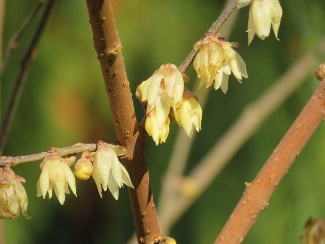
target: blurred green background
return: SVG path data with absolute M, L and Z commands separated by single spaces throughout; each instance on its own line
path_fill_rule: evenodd
M 112 143 L 115 139 L 109 107 L 99 65 L 93 46 L 85 1 L 57 1 L 39 45 L 36 58 L 30 67 L 22 96 L 7 144 L 3 155 L 24 155 L 45 151 L 51 146 L 60 147 L 72 145 L 78 142 L 93 143 L 100 139 Z M 196 136 L 188 163 L 187 172 L 191 170 L 238 116 L 246 104 L 254 101 L 300 56 L 313 49 L 325 31 L 325 2 L 321 0 L 312 1 L 289 0 L 281 2 L 284 14 L 279 32 L 280 42 L 275 39 L 273 32 L 263 42 L 256 37 L 248 48 L 246 34 L 249 7 L 240 10 L 232 34 L 226 38 L 230 41 L 238 41 L 241 45 L 238 51 L 246 63 L 249 76 L 241 85 L 231 76 L 227 96 L 220 91 L 211 91 L 203 112 L 202 131 Z M 14 167 L 15 172 L 26 179 L 25 185 L 29 199 L 28 213 L 33 217 L 26 221 L 22 216 L 16 221 L 4 220 L 6 244 L 55 243 L 126 243 L 134 231 L 134 227 L 127 189 L 122 189 L 118 202 L 106 191 L 101 200 L 93 181 L 77 182 L 77 198 L 70 194 L 62 207 L 54 196 L 51 200 L 36 197 L 36 184 L 39 173 L 39 161 Z M 192 49 L 193 44 L 205 33 L 221 12 L 225 1 L 215 0 L 148 1 L 113 1 L 114 12 L 119 35 L 122 42 L 127 72 L 133 94 L 139 82 L 147 79 L 163 63 L 173 63 L 179 65 Z M 204 244 L 213 242 L 239 200 L 245 188 L 243 183 L 252 181 L 305 104 L 319 83 L 311 70 L 308 80 L 278 109 L 266 121 L 257 132 L 240 150 L 208 189 L 171 230 L 171 235 L 180 243 Z M 325 139 L 325 126 L 321 125 L 279 186 L 270 200 L 270 207 L 262 213 L 243 243 L 298 243 L 308 217 L 325 218 L 325 157 L 324 153 Z M 162 177 L 167 166 L 178 126 L 173 124 L 167 142 L 158 147 L 148 138 L 147 156 L 154 195 L 157 202 L 160 193 Z M 21 61 L 38 21 L 34 20 L 11 57 L 3 76 L 1 108 L 3 117 Z M 32 8 L 38 3 L 34 0 L 6 1 L 4 36 L 4 47 Z M 195 75 L 191 66 L 187 73 L 191 80 L 187 87 L 194 87 Z M 140 103 L 134 99 L 138 118 L 142 119 L 143 113 Z M 323 56 L 318 63 L 325 61 Z

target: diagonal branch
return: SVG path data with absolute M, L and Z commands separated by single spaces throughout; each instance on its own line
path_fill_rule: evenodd
M 293 64 L 291 68 L 263 94 L 253 103 L 247 106 L 237 120 L 218 142 L 214 145 L 208 153 L 189 174 L 188 178 L 194 187 L 196 194 L 189 197 L 179 192 L 179 187 L 180 179 L 175 179 L 165 186 L 170 187 L 174 190 L 169 195 L 168 200 L 160 207 L 159 216 L 161 229 L 164 234 L 168 233 L 171 227 L 183 214 L 200 196 L 225 166 L 231 158 L 247 140 L 259 127 L 266 118 L 302 83 L 310 72 L 318 56 L 324 55 L 325 51 L 325 37 L 323 37 L 314 51 L 307 53 Z
M 20 70 L 16 79 L 14 87 L 6 113 L 4 119 L 3 123 L 1 127 L 0 136 L 0 155 L 1 155 L 9 133 L 11 124 L 17 107 L 26 77 L 29 66 L 31 64 L 36 47 L 38 45 L 41 35 L 43 32 L 46 23 L 55 0 L 48 0 L 47 4 L 36 31 L 28 49 L 25 55 L 22 60 Z
M 126 149 L 126 154 L 123 160 L 124 164 L 128 171 L 135 189 L 129 188 L 129 192 L 135 224 L 138 243 L 153 243 L 155 239 L 159 238 L 161 235 L 149 179 L 149 175 L 145 155 L 145 129 L 137 123 L 128 81 L 125 69 L 123 57 L 121 52 L 122 48 L 115 26 L 111 3 L 109 0 L 86 0 L 93 36 L 94 44 L 100 64 L 110 104 L 110 109 L 113 116 L 115 129 L 117 136 L 117 142 Z
M 6 164 L 13 164 L 15 165 L 23 163 L 35 161 L 40 160 L 45 158 L 48 153 L 49 152 L 43 152 L 35 154 L 20 156 L 12 157 L 8 156 L 4 156 L 0 157 L 0 166 L 2 166 Z M 97 148 L 97 144 L 86 144 L 78 143 L 74 145 L 69 147 L 58 148 L 57 153 L 60 156 L 66 156 L 72 154 L 80 153 L 85 151 L 87 150 L 90 152 L 95 152 Z
M 218 31 L 222 26 L 225 22 L 230 16 L 236 8 L 238 0 L 232 0 L 218 18 L 212 25 L 208 31 L 207 32 L 217 33 Z M 193 49 L 190 53 L 185 59 L 179 67 L 179 70 L 183 73 L 185 72 L 190 64 L 193 60 L 197 52 L 197 51 Z
M 251 227 L 254 223 L 261 212 L 269 206 L 268 201 L 274 191 L 283 177 L 287 172 L 321 122 L 325 117 L 325 77 L 293 124 L 283 138 L 259 173 L 252 183 L 246 183 L 246 189 L 236 208 L 216 240 L 214 244 L 223 243 L 240 243 L 244 238 Z

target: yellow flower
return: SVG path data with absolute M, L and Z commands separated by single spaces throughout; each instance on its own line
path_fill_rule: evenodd
M 282 16 L 282 9 L 280 4 L 278 0 L 239 0 L 237 5 L 237 9 L 249 5 L 251 2 L 250 12 L 249 10 L 248 31 L 247 29 L 248 35 L 248 44 L 250 44 L 253 39 L 255 34 L 262 40 L 269 36 L 271 25 L 272 25 L 273 30 L 277 40 L 279 40 L 277 36 Z
M 160 111 L 155 108 L 147 114 L 145 124 L 145 128 L 147 132 L 153 139 L 157 146 L 160 143 L 164 143 L 166 140 L 168 136 L 169 132 L 169 128 L 170 120 L 168 116 L 169 112 L 169 109 L 167 114 L 162 110 L 160 114 L 156 111 Z
M 65 193 L 69 194 L 68 184 L 73 192 L 76 196 L 76 188 L 74 175 L 68 165 L 68 162 L 62 158 L 56 153 L 54 148 L 50 148 L 50 149 L 46 157 L 43 161 L 40 166 L 41 170 L 42 170 L 37 184 L 37 197 L 43 196 L 44 199 L 48 191 L 49 195 L 49 198 L 51 198 L 53 189 L 54 188 L 55 193 L 61 205 L 63 205 L 65 198 Z
M 148 105 L 147 108 L 147 112 L 149 112 L 155 107 L 157 103 L 163 103 L 170 107 L 177 106 L 181 102 L 184 88 L 184 84 L 183 77 L 181 73 L 175 65 L 167 63 L 163 65 L 157 70 L 154 73 L 148 80 L 144 81 L 138 86 L 137 91 L 140 94 L 142 102 L 147 101 Z
M 145 128 L 148 134 L 152 136 L 156 144 L 165 142 L 169 131 L 169 121 L 168 116 L 170 109 L 179 107 L 181 103 L 184 90 L 184 80 L 183 76 L 176 66 L 168 63 L 163 65 L 157 70 L 154 73 L 148 80 L 142 82 L 137 88 L 136 97 L 146 105 L 146 117 L 147 119 Z
M 194 60 L 193 64 L 199 78 L 201 78 L 201 87 L 204 83 L 206 88 L 214 84 L 214 87 L 217 91 L 221 86 L 221 90 L 226 93 L 228 89 L 229 76 L 232 72 L 238 81 L 241 82 L 242 78 L 243 77 L 247 78 L 248 76 L 246 71 L 246 67 L 245 63 L 241 57 L 232 47 L 238 47 L 238 43 L 229 43 L 219 34 L 207 33 L 205 37 L 194 45 L 194 49 L 198 52 Z
M 92 177 L 95 181 L 100 197 L 102 197 L 102 187 L 105 192 L 108 188 L 115 199 L 117 200 L 119 195 L 119 189 L 125 184 L 130 187 L 135 188 L 131 182 L 129 175 L 127 171 L 124 167 L 119 161 L 117 156 L 121 156 L 124 155 L 124 151 L 122 147 L 110 145 L 106 143 L 100 141 L 98 144 L 98 148 L 94 156 L 94 160 Z
M 189 137 L 191 137 L 195 128 L 197 132 L 201 129 L 202 111 L 201 107 L 197 100 L 196 96 L 193 95 L 189 90 L 185 89 L 182 103 L 179 107 L 173 110 L 173 116 L 175 120 L 184 130 Z
M 6 165 L 4 168 L 0 167 L 0 219 L 18 219 L 20 214 L 20 208 L 23 214 L 26 219 L 30 218 L 27 213 L 28 201 L 27 194 L 22 184 L 26 181 L 21 177 L 15 174 L 11 169 L 9 165 Z

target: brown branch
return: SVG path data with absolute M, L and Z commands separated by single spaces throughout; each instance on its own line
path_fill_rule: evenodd
M 137 123 L 128 80 L 126 74 L 122 52 L 122 47 L 115 27 L 111 4 L 109 0 L 86 0 L 93 36 L 94 44 L 100 64 L 110 104 L 110 109 L 113 115 L 115 129 L 117 136 L 117 140 L 120 145 L 126 148 L 126 154 L 123 161 L 129 173 L 135 189 L 129 188 L 129 192 L 135 224 L 138 243 L 147 243 L 154 242 L 155 238 L 159 238 L 161 235 L 150 185 L 149 176 L 145 154 L 145 130 Z
M 39 160 L 44 159 L 48 152 L 43 152 L 35 154 L 20 156 L 13 157 L 9 156 L 4 156 L 0 157 L 0 166 L 2 166 L 8 163 L 16 165 L 18 164 L 35 161 Z M 57 153 L 61 156 L 66 156 L 72 154 L 80 153 L 85 151 L 88 150 L 91 152 L 93 152 L 97 150 L 97 144 L 86 144 L 78 143 L 74 145 L 69 147 L 58 148 Z
M 323 80 L 302 111 L 274 151 L 266 163 L 252 183 L 246 183 L 246 189 L 240 201 L 226 224 L 214 243 L 240 243 L 244 238 L 251 227 L 261 212 L 269 206 L 268 201 L 274 191 L 283 177 L 288 171 L 292 164 L 298 156 L 320 123 L 325 117 L 325 78 Z
M 26 30 L 28 26 L 41 8 L 45 2 L 46 1 L 39 1 L 37 5 L 33 8 L 29 14 L 23 22 L 16 33 L 12 36 L 6 49 L 4 53 L 3 58 L 0 54 L 0 86 L 1 84 L 1 78 L 6 65 L 12 52 L 18 45 L 18 43 L 25 30 Z M 1 10 L 1 5 L 0 8 Z
M 325 37 L 323 37 L 314 51 L 307 53 L 294 63 L 283 76 L 278 79 L 274 84 L 255 101 L 247 106 L 239 117 L 223 136 L 210 150 L 205 156 L 191 172 L 187 178 L 194 184 L 196 189 L 196 195 L 189 197 L 179 192 L 179 185 L 181 178 L 177 178 L 170 182 L 165 186 L 174 189 L 169 195 L 169 201 L 160 206 L 159 217 L 161 229 L 164 234 L 168 234 L 169 229 L 200 196 L 225 166 L 233 156 L 241 147 L 258 129 L 262 123 L 277 107 L 281 105 L 286 98 L 296 90 L 296 89 L 306 78 L 315 65 L 316 59 L 325 54 Z
M 212 25 L 208 31 L 207 32 L 217 33 L 218 31 L 236 8 L 238 0 L 232 0 L 219 17 Z M 179 67 L 179 69 L 183 74 L 187 69 L 189 65 L 190 65 L 193 60 L 195 56 L 197 51 L 196 51 L 193 49 L 190 53 L 185 59 Z M 201 40 L 203 38 L 202 36 Z
M 26 77 L 28 69 L 31 63 L 36 50 L 36 46 L 38 45 L 41 35 L 43 32 L 45 25 L 47 21 L 54 2 L 56 0 L 48 0 L 43 14 L 41 18 L 38 26 L 32 40 L 26 53 L 22 60 L 20 70 L 16 79 L 14 87 L 6 113 L 4 119 L 3 123 L 1 127 L 0 136 L 0 155 L 1 155 L 9 133 L 11 124 L 17 107 Z

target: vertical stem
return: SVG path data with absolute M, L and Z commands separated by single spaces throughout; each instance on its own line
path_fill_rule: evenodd
M 135 189 L 129 188 L 129 192 L 135 224 L 138 243 L 148 243 L 161 236 L 160 228 L 159 228 L 156 210 L 150 185 L 149 176 L 145 154 L 145 132 L 142 126 L 137 123 L 130 90 L 124 64 L 124 59 L 121 52 L 122 46 L 118 37 L 114 21 L 111 4 L 109 0 L 86 0 L 93 36 L 94 44 L 100 64 L 110 105 L 110 109 L 113 116 L 115 129 L 117 136 L 117 142 L 122 146 L 126 148 L 126 154 L 123 161 L 129 173 Z

